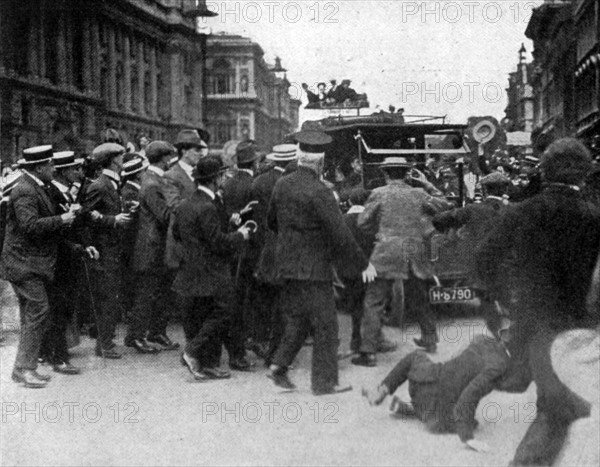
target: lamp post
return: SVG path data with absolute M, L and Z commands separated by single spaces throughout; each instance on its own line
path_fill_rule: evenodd
M 194 2 L 184 1 L 182 5 L 184 9 L 183 15 L 187 17 L 192 17 L 196 19 L 196 30 L 200 37 L 201 57 L 201 72 L 202 76 L 201 91 L 202 95 L 201 102 L 201 113 L 202 123 L 205 129 L 208 121 L 207 116 L 207 73 L 206 69 L 207 55 L 207 39 L 211 32 L 209 28 L 200 24 L 199 18 L 215 17 L 219 15 L 206 7 L 206 0 L 194 0 Z
M 281 143 L 283 136 L 282 126 L 281 109 L 281 85 L 287 81 L 287 79 L 285 76 L 286 69 L 282 67 L 280 58 L 276 56 L 275 61 L 275 66 L 270 71 L 274 72 L 277 79 L 283 82 L 276 82 L 277 90 L 278 116 L 278 143 Z M 283 80 L 281 77 L 281 74 L 284 74 Z

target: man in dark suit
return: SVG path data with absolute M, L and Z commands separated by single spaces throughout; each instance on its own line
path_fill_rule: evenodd
M 408 380 L 411 403 L 403 402 L 395 396 L 390 409 L 402 417 L 416 417 L 426 425 L 429 431 L 436 433 L 457 433 L 462 441 L 477 450 L 477 443 L 473 444 L 476 425 L 475 414 L 479 401 L 495 389 L 511 392 L 524 392 L 532 380 L 528 377 L 514 377 L 522 370 L 511 361 L 509 350 L 502 341 L 503 331 L 497 339 L 491 336 L 478 335 L 458 356 L 444 363 L 434 363 L 423 350 L 414 351 L 403 357 L 378 386 L 374 389 L 362 392 L 371 405 L 378 405 Z
M 237 232 L 227 233 L 228 219 L 215 193 L 221 181 L 224 168 L 220 157 L 208 156 L 197 163 L 194 174 L 198 184 L 197 190 L 176 209 L 173 227 L 174 238 L 180 241 L 186 254 L 177 273 L 173 287 L 180 297 L 187 343 L 182 358 L 182 364 L 186 366 L 196 380 L 221 379 L 230 377 L 229 373 L 218 368 L 221 350 L 228 330 L 231 311 L 232 278 L 230 268 L 232 256 L 243 247 L 244 243 L 249 237 L 249 229 L 243 225 Z
M 67 334 L 69 324 L 74 322 L 76 310 L 77 280 L 82 271 L 81 265 L 82 255 L 89 256 L 94 259 L 98 259 L 98 253 L 94 247 L 83 248 L 81 235 L 82 219 L 80 215 L 70 227 L 63 230 L 58 246 L 54 280 L 49 287 L 49 296 L 50 310 L 49 325 L 43 339 L 40 354 L 41 358 L 53 366 L 55 372 L 72 375 L 80 373 L 80 369 L 71 364 L 68 351 Z M 55 174 L 48 192 L 58 212 L 64 213 L 69 211 L 74 202 L 74 198 L 69 189 L 84 176 L 80 170 L 84 159 L 76 159 L 73 150 L 54 153 L 53 160 Z
M 260 249 L 260 255 L 255 270 L 256 279 L 255 286 L 257 301 L 255 305 L 254 328 L 256 333 L 253 337 L 265 359 L 265 366 L 269 366 L 283 334 L 284 329 L 283 316 L 284 304 L 279 303 L 280 284 L 276 277 L 275 262 L 276 234 L 269 229 L 267 223 L 267 212 L 273 190 L 277 181 L 281 178 L 288 164 L 296 160 L 296 144 L 282 144 L 273 147 L 273 152 L 266 156 L 267 160 L 273 164 L 271 168 L 256 178 L 252 185 L 252 198 L 258 201 L 254 208 L 254 220 L 260 225 L 254 240 Z M 264 344 L 263 340 L 268 340 L 268 348 Z
M 328 394 L 350 390 L 350 386 L 339 385 L 337 363 L 338 325 L 333 293 L 332 262 L 344 256 L 354 259 L 363 272 L 365 280 L 374 280 L 375 272 L 345 224 L 332 191 L 320 181 L 324 160 L 324 150 L 333 140 L 324 133 L 315 130 L 298 133 L 298 170 L 292 174 L 281 178 L 275 185 L 268 213 L 268 223 L 271 230 L 277 232 L 276 261 L 277 277 L 283 281 L 282 301 L 287 307 L 287 319 L 284 336 L 274 357 L 269 376 L 279 387 L 294 388 L 287 375 L 287 371 L 303 344 L 312 325 L 314 332 L 311 384 L 314 395 Z
M 75 219 L 77 209 L 73 207 L 66 212 L 59 213 L 47 192 L 53 174 L 52 155 L 52 146 L 41 146 L 23 150 L 23 158 L 18 162 L 24 171 L 17 185 L 13 188 L 8 206 L 8 216 L 7 229 L 0 261 L 0 276 L 11 283 L 19 302 L 21 325 L 20 340 L 12 376 L 14 382 L 22 382 L 26 387 L 37 388 L 44 387 L 51 377 L 37 373 L 38 356 L 42 339 L 48 323 L 49 307 L 49 285 L 53 281 L 60 235 L 64 226 L 72 224 Z
M 94 149 L 92 156 L 102 168 L 102 173 L 97 180 L 93 181 L 86 190 L 83 207 L 91 213 L 91 221 L 88 227 L 89 242 L 98 248 L 101 257 L 94 266 L 93 283 L 95 308 L 98 333 L 95 351 L 96 355 L 112 359 L 121 358 L 121 354 L 115 350 L 114 338 L 120 307 L 120 279 L 121 233 L 131 221 L 131 214 L 122 212 L 120 193 L 120 174 L 125 148 L 115 143 L 104 143 Z
M 134 298 L 135 276 L 132 264 L 135 239 L 138 228 L 138 217 L 139 197 L 141 178 L 148 165 L 147 160 L 137 153 L 126 153 L 123 159 L 123 167 L 121 171 L 121 197 L 123 210 L 131 214 L 132 220 L 122 232 L 121 253 L 121 269 L 122 273 L 121 286 L 121 295 L 123 311 L 123 319 L 129 319 L 133 310 L 134 302 Z
M 166 190 L 167 203 L 174 209 L 186 199 L 187 199 L 194 193 L 196 188 L 192 173 L 193 169 L 200 159 L 208 154 L 208 146 L 201 138 L 197 130 L 183 130 L 178 133 L 175 145 L 179 158 L 178 162 L 165 172 L 165 178 L 169 183 L 165 186 Z M 165 263 L 170 270 L 176 270 L 179 266 L 184 253 L 173 237 L 172 228 L 173 216 L 171 216 L 170 224 L 168 230 L 167 235 L 165 255 Z
M 256 282 L 253 273 L 260 254 L 260 247 L 253 237 L 235 259 L 232 265 L 234 277 L 235 296 L 236 298 L 230 330 L 230 337 L 226 345 L 228 352 L 232 353 L 234 357 L 232 368 L 243 371 L 249 370 L 251 365 L 246 358 L 245 346 L 247 338 L 253 339 L 256 335 L 255 328 L 258 319 L 263 318 L 257 316 L 255 305 Z M 257 201 L 253 197 L 252 186 L 259 156 L 254 141 L 243 141 L 237 145 L 234 158 L 237 167 L 233 175 L 224 182 L 221 190 L 225 209 L 229 217 L 241 212 L 253 201 Z M 248 345 L 260 354 L 262 353 L 252 340 Z
M 528 355 L 533 378 L 538 390 L 536 417 L 518 448 L 513 461 L 514 465 L 551 465 L 561 448 L 570 424 L 578 418 L 589 416 L 589 407 L 573 396 L 553 371 L 550 359 L 550 347 L 555 337 L 561 332 L 576 328 L 596 327 L 600 322 L 598 313 L 586 311 L 586 301 L 600 244 L 600 212 L 582 196 L 581 187 L 591 168 L 591 156 L 583 144 L 575 139 L 565 138 L 551 144 L 542 156 L 541 171 L 546 186 L 541 193 L 511 207 L 502 217 L 498 225 L 477 250 L 477 275 L 484 280 L 491 296 L 507 309 L 518 330 L 516 340 Z
M 167 203 L 165 192 L 166 181 L 164 177 L 164 172 L 174 151 L 174 147 L 164 141 L 153 141 L 146 147 L 146 156 L 151 164 L 142 177 L 140 189 L 138 227 L 135 238 L 132 262 L 132 267 L 135 273 L 135 299 L 133 312 L 129 322 L 129 326 L 125 344 L 136 349 L 142 353 L 154 353 L 156 349 L 148 345 L 145 337 L 148 332 L 148 342 L 155 344 L 166 350 L 178 349 L 179 345 L 172 342 L 167 335 L 166 330 L 168 318 L 162 307 L 169 284 L 169 275 L 164 263 L 166 239 L 171 210 Z
M 485 285 L 478 278 L 475 271 L 475 257 L 472 253 L 485 239 L 488 234 L 494 230 L 494 222 L 498 221 L 509 204 L 504 197 L 508 190 L 511 181 L 506 176 L 498 172 L 493 172 L 481 179 L 480 183 L 484 197 L 483 202 L 470 204 L 463 207 L 440 213 L 434 216 L 432 222 L 437 231 L 446 232 L 451 229 L 460 229 L 460 236 L 465 254 L 463 259 L 469 285 L 475 288 L 481 301 L 481 311 L 492 328 L 498 325 L 498 315 L 495 305 L 485 290 Z

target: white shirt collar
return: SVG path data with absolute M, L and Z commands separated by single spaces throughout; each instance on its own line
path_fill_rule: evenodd
M 178 163 L 180 166 L 192 181 L 194 181 L 193 174 L 192 176 L 193 167 L 185 162 L 181 160 L 180 159 Z
M 363 212 L 364 212 L 365 209 L 364 206 L 360 205 L 352 205 L 348 211 L 347 210 L 347 214 L 359 214 Z
M 238 168 L 238 171 L 243 172 L 245 172 L 249 174 L 253 177 L 254 177 L 254 171 L 250 169 L 240 168 Z
M 215 200 L 216 196 L 214 192 L 208 188 L 204 186 L 200 185 L 198 185 L 198 190 L 202 191 L 208 195 L 212 200 Z
M 120 181 L 120 177 L 119 174 L 109 169 L 103 169 L 102 173 L 108 177 L 113 181 L 118 183 Z
M 164 175 L 164 170 L 163 170 L 156 166 L 152 165 L 150 165 L 147 170 L 151 171 L 155 173 L 161 177 Z
M 69 192 L 69 188 L 63 184 L 55 180 L 52 180 L 53 185 L 54 185 L 58 188 L 60 192 L 64 194 L 68 192 Z
M 23 171 L 36 181 L 37 184 L 42 187 L 45 186 L 44 182 L 30 172 L 24 169 L 22 169 Z
M 141 185 L 132 181 L 128 180 L 126 183 L 131 185 L 135 187 L 138 191 L 139 189 L 140 191 Z
M 491 199 L 495 200 L 504 201 L 504 198 L 502 197 L 490 195 L 485 198 L 487 199 Z
M 286 172 L 285 171 L 285 168 L 278 166 L 274 166 L 274 170 L 278 171 L 282 173 Z

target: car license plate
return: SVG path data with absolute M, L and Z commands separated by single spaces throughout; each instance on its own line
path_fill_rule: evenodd
M 464 302 L 476 299 L 476 293 L 469 287 L 442 287 L 436 286 L 429 289 L 429 299 L 431 304 L 456 303 Z

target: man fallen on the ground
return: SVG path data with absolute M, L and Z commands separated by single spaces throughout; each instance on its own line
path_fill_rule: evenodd
M 476 450 L 487 450 L 487 446 L 474 440 L 474 430 L 477 425 L 475 414 L 479 401 L 495 389 L 510 392 L 524 392 L 531 382 L 527 363 L 516 356 L 511 355 L 506 345 L 508 338 L 508 330 L 505 325 L 499 332 L 499 339 L 484 335 L 476 336 L 466 349 L 453 359 L 443 363 L 433 363 L 423 350 L 414 351 L 404 357 L 375 389 L 362 391 L 371 405 L 380 405 L 387 396 L 393 394 L 408 378 L 411 403 L 407 403 L 394 396 L 390 409 L 401 417 L 415 417 L 425 423 L 429 431 L 436 433 L 457 433 L 463 443 Z

